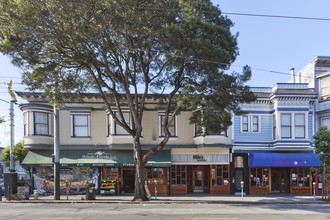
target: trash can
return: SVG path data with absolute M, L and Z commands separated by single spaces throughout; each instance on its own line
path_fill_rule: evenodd
M 96 199 L 96 195 L 95 184 L 88 184 L 87 189 L 86 187 L 86 192 L 85 199 L 88 200 L 94 200 Z

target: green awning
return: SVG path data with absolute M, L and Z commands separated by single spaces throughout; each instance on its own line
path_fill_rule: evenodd
M 104 167 L 102 166 L 110 167 L 114 166 L 119 167 L 134 167 L 135 165 L 132 151 L 124 150 L 117 150 L 107 151 L 103 150 L 97 151 L 75 150 L 77 151 L 60 151 L 60 164 L 62 167 L 79 166 L 83 166 Z M 52 159 L 53 151 L 35 151 L 31 150 L 28 153 L 24 160 L 23 159 L 22 165 L 27 166 L 53 166 Z M 151 157 L 146 166 L 161 167 L 169 167 L 171 163 L 171 154 L 169 150 L 163 150 L 165 151 L 158 152 Z

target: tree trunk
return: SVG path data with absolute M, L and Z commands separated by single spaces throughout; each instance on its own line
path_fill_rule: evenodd
M 141 146 L 138 138 L 135 138 L 134 145 L 134 156 L 136 172 L 135 177 L 135 184 L 134 197 L 132 201 L 148 201 L 150 197 L 150 195 L 147 184 L 147 171 L 145 165 L 145 164 L 142 160 L 142 155 Z
M 136 163 L 136 167 L 135 184 L 135 188 L 133 201 L 148 201 L 150 197 L 150 195 L 147 184 L 146 171 L 145 165 L 141 163 L 141 164 Z

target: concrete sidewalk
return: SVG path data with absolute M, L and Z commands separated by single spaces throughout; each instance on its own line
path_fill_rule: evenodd
M 140 203 L 172 203 L 176 204 L 183 203 L 194 203 L 217 204 L 227 204 L 234 203 L 243 204 L 247 203 L 258 204 L 302 204 L 329 203 L 329 201 L 325 201 L 319 196 L 314 197 L 313 195 L 301 195 L 277 194 L 257 196 L 253 195 L 245 195 L 244 197 L 232 195 L 221 195 L 199 194 L 190 194 L 182 196 L 170 196 L 172 195 L 152 197 L 150 201 L 142 202 L 132 202 L 133 195 L 105 196 L 97 195 L 95 200 L 86 200 L 85 195 L 69 195 L 68 197 L 65 195 L 61 195 L 60 200 L 54 200 L 54 196 L 41 196 L 37 198 L 31 197 L 27 200 L 11 200 L 9 201 L 3 197 L 2 199 L 2 203 L 70 203 L 125 203 L 129 204 Z

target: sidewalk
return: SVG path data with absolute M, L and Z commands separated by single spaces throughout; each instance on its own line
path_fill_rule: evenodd
M 132 202 L 133 195 L 105 196 L 97 195 L 95 200 L 85 200 L 85 195 L 69 195 L 68 197 L 65 195 L 61 195 L 60 200 L 54 200 L 54 196 L 42 196 L 37 198 L 31 197 L 27 200 L 13 200 L 9 201 L 2 197 L 2 203 L 125 203 L 129 204 L 140 203 L 173 203 L 177 204 L 182 203 L 194 203 L 217 204 L 243 204 L 247 203 L 252 204 L 312 204 L 318 204 L 322 203 L 329 204 L 329 201 L 323 201 L 320 195 L 315 197 L 311 195 L 292 195 L 288 194 L 284 195 L 264 195 L 260 196 L 250 195 L 245 195 L 244 197 L 232 195 L 227 195 L 194 194 L 190 194 L 183 196 L 170 196 L 172 195 L 152 197 L 150 201 L 142 202 Z

